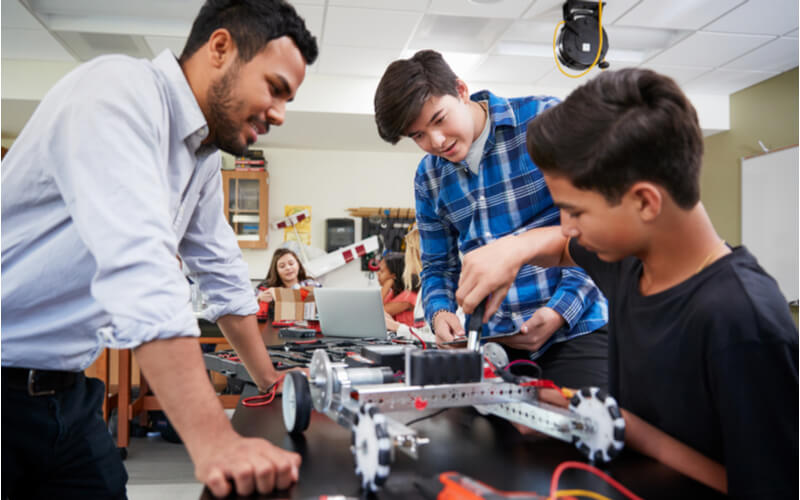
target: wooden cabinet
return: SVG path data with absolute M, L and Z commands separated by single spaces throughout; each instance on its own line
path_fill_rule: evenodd
M 224 207 L 226 218 L 234 230 L 241 248 L 267 248 L 268 212 L 268 191 L 269 177 L 267 171 L 238 171 L 222 170 L 224 198 Z

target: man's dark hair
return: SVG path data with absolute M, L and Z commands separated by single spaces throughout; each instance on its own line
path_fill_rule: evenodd
M 282 0 L 207 0 L 195 19 L 185 46 L 180 57 L 180 63 L 185 62 L 201 47 L 207 42 L 214 31 L 221 28 L 228 29 L 237 48 L 239 61 L 248 62 L 272 40 L 288 35 L 295 43 L 308 65 L 312 64 L 319 54 L 316 39 L 307 29 L 304 20 L 298 15 L 293 6 Z
M 450 95 L 457 96 L 457 77 L 438 51 L 422 50 L 409 59 L 403 59 L 392 62 L 385 71 L 377 88 L 374 99 L 375 118 L 379 134 L 385 141 L 396 144 L 420 114 L 423 106 L 429 98 Z
M 564 102 L 546 111 L 530 122 L 527 131 L 527 149 L 534 162 L 545 173 L 566 177 L 576 188 L 599 191 L 612 204 L 618 204 L 623 194 L 637 181 L 651 181 L 665 188 L 679 206 L 687 210 L 696 205 L 700 198 L 699 179 L 703 150 L 703 139 L 695 109 L 673 80 L 650 70 L 631 68 L 605 72 L 573 91 Z

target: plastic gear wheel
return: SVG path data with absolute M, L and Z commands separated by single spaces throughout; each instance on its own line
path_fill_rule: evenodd
M 593 462 L 601 463 L 608 462 L 618 455 L 624 446 L 624 440 L 625 422 L 621 414 L 616 400 L 605 392 L 595 387 L 582 389 L 574 394 L 570 402 L 570 409 L 593 422 L 594 432 L 579 432 L 573 435 L 573 444 Z
M 375 492 L 384 484 L 389 475 L 392 455 L 392 446 L 388 428 L 388 424 L 385 416 L 379 412 L 376 406 L 372 404 L 366 404 L 361 406 L 353 424 L 351 448 L 355 459 L 355 470 L 361 484 L 362 489 L 366 491 Z

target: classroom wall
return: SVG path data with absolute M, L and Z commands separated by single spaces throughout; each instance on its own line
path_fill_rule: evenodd
M 347 208 L 358 207 L 389 207 L 414 208 L 413 177 L 423 153 L 397 153 L 286 149 L 269 149 L 264 149 L 270 178 L 269 195 L 269 220 L 273 221 L 284 217 L 284 205 L 311 205 L 311 245 L 324 253 L 325 241 L 325 219 L 349 217 Z M 284 240 L 283 230 L 269 230 L 268 237 L 268 248 L 264 250 L 244 249 L 243 254 L 249 266 L 251 279 L 260 280 L 266 275 L 274 251 Z M 368 273 L 362 272 L 358 263 L 352 262 L 324 276 L 322 281 L 325 286 L 350 287 L 376 286 L 376 281 L 369 279 Z M 355 218 L 356 242 L 361 237 L 361 219 Z
M 796 68 L 731 95 L 730 111 L 731 129 L 706 138 L 703 170 L 701 178 L 701 198 L 720 236 L 733 245 L 741 244 L 741 185 L 740 158 L 763 152 L 758 143 L 759 139 L 769 150 L 798 143 L 798 69 Z
M 703 170 L 701 178 L 701 198 L 719 235 L 732 245 L 741 245 L 741 158 L 763 152 L 759 144 L 759 139 L 769 150 L 791 145 L 798 144 L 798 67 L 777 76 L 731 95 L 730 100 L 730 130 L 706 138 Z M 798 307 L 792 307 L 791 311 L 796 324 L 798 324 Z M 787 207 L 787 210 L 798 210 L 798 207 Z

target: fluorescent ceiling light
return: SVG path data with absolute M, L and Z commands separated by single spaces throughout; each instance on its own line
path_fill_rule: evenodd
M 466 75 L 476 68 L 481 59 L 482 54 L 476 53 L 458 52 L 442 51 L 441 54 L 447 63 L 458 76 Z M 418 51 L 414 50 L 408 50 L 403 52 L 401 58 L 410 58 Z
M 499 55 L 516 56 L 541 57 L 553 58 L 553 47 L 549 44 L 540 44 L 524 42 L 506 41 L 500 41 L 495 48 L 495 54 Z M 611 61 L 638 63 L 643 61 L 646 55 L 644 51 L 609 48 L 605 59 Z

